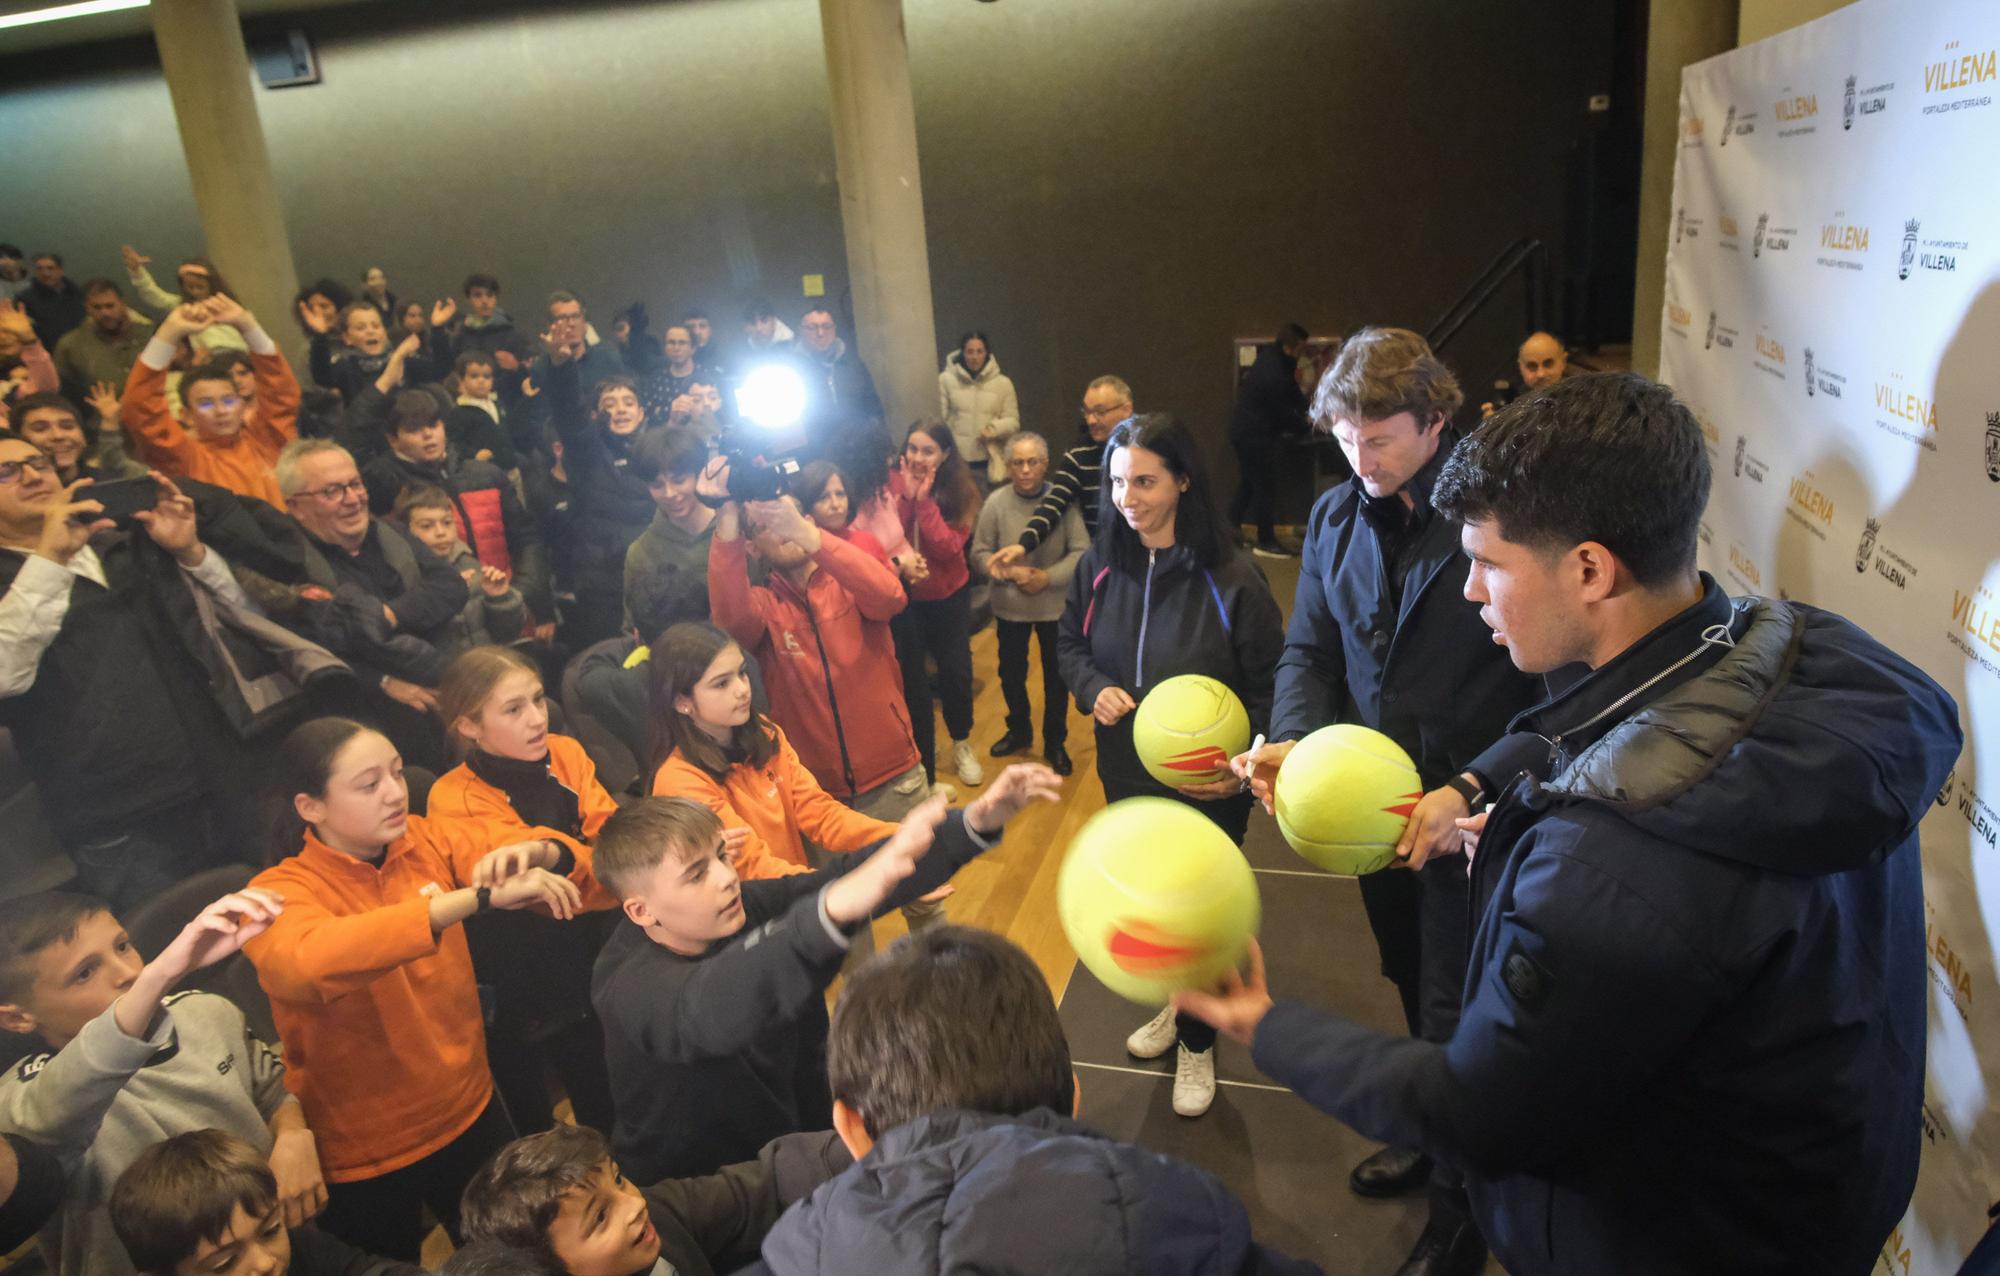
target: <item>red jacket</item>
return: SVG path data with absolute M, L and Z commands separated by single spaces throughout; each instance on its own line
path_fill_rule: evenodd
M 935 499 L 928 497 L 916 500 L 906 494 L 901 471 L 893 471 L 890 477 L 889 489 L 906 535 L 924 557 L 929 572 L 924 580 L 909 586 L 909 597 L 919 601 L 934 601 L 948 597 L 968 584 L 970 576 L 965 554 L 969 531 L 956 528 L 945 520 Z
M 717 537 L 711 541 L 708 576 L 712 620 L 758 658 L 772 705 L 773 714 L 822 788 L 842 799 L 872 789 L 919 764 L 888 621 L 907 605 L 894 573 L 867 552 L 835 537 L 824 536 L 808 586 L 811 606 L 782 576 L 773 573 L 767 587 L 748 584 L 746 540 Z M 829 701 L 828 672 L 835 696 Z

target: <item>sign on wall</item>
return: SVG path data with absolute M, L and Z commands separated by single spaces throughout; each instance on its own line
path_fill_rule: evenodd
M 1733 593 L 1790 597 L 1844 613 L 1925 669 L 1958 699 L 1968 743 L 1956 770 L 1922 824 L 1930 1003 L 1923 1162 L 1913 1206 L 1883 1249 L 1877 1270 L 1897 1276 L 1950 1276 L 1985 1230 L 2000 1192 L 2000 990 L 1994 964 L 2000 937 L 2000 7 L 1987 0 L 1862 0 L 1828 17 L 1686 69 L 1683 75 L 1663 332 L 1662 374 L 1701 419 L 1716 477 L 1701 535 L 1702 564 Z

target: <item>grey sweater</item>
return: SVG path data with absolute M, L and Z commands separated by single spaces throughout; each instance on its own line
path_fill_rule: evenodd
M 143 1150 L 175 1134 L 207 1128 L 223 1129 L 267 1153 L 274 1142 L 267 1121 L 290 1098 L 283 1083 L 284 1065 L 273 1050 L 250 1034 L 241 1012 L 224 997 L 192 991 L 169 995 L 151 1037 L 141 1040 L 125 1035 L 107 1008 L 60 1051 L 29 1056 L 0 1077 L 0 1131 L 16 1133 L 53 1150 L 64 1166 L 68 1181 L 63 1206 L 39 1237 L 46 1260 L 58 1276 L 129 1276 L 135 1270 L 109 1222 L 106 1201 L 118 1177 Z
M 992 581 L 989 596 L 995 618 L 1017 622 L 1053 622 L 1061 616 L 1074 567 L 1090 543 L 1076 502 L 1069 503 L 1055 532 L 1039 540 L 1022 561 L 1049 573 L 1048 587 L 1036 594 L 1028 594 L 1010 582 Z M 1000 547 L 1017 544 L 1050 489 L 1046 482 L 1033 498 L 1024 498 L 1010 485 L 994 490 L 984 502 L 970 542 L 969 557 L 974 570 L 986 575 L 990 558 Z

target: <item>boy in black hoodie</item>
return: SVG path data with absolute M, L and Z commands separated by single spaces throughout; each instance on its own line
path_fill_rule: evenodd
M 960 814 L 934 799 L 917 808 L 875 849 L 842 856 L 833 868 L 779 878 L 741 882 L 730 863 L 742 830 L 727 835 L 714 811 L 683 798 L 643 798 L 607 820 L 597 840 L 593 867 L 600 881 L 621 899 L 626 919 L 603 948 L 594 971 L 592 1001 L 603 1023 L 617 1116 L 613 1142 L 619 1164 L 641 1183 L 705 1173 L 754 1157 L 761 1146 L 782 1134 L 827 1127 L 833 1114 L 824 1071 L 825 991 L 839 972 L 852 936 L 875 916 L 939 888 L 964 864 L 997 842 L 1006 820 L 1033 800 L 1057 800 L 1061 781 L 1044 766 L 1015 766 L 1004 772 Z

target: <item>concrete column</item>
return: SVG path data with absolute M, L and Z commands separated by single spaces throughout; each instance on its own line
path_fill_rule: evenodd
M 304 347 L 289 313 L 297 276 L 254 95 L 253 79 L 235 0 L 157 0 L 150 9 L 157 45 L 175 113 L 209 255 L 238 297 L 296 361 Z M 159 282 L 173 288 L 170 261 Z
M 851 336 L 875 377 L 892 432 L 899 438 L 909 422 L 936 414 L 939 363 L 902 0 L 820 0 L 832 109 L 832 121 L 843 229 L 858 332 Z
M 1673 173 L 1679 142 L 1679 105 L 1681 68 L 1736 47 L 1738 0 L 1653 0 L 1649 14 L 1633 338 L 1633 371 L 1657 377 L 1659 369 L 1666 251 L 1673 217 L 1672 200 Z

